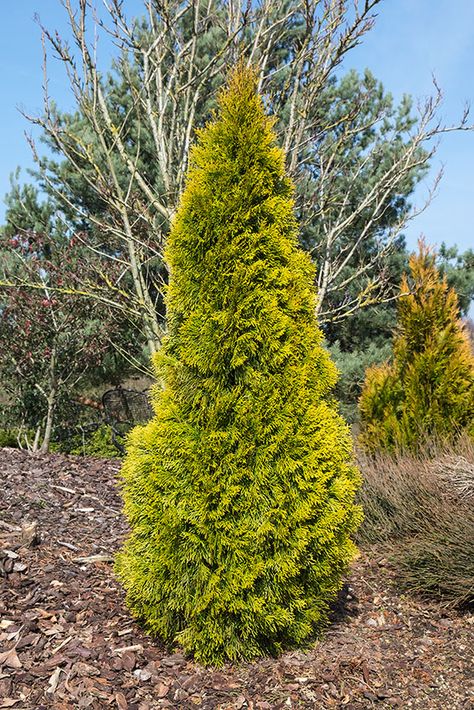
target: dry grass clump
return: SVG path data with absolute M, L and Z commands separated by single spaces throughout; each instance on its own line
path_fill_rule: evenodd
M 448 451 L 439 449 L 434 457 L 400 455 L 393 457 L 379 455 L 371 458 L 361 453 L 359 459 L 364 481 L 360 494 L 360 501 L 364 507 L 365 521 L 359 533 L 361 543 L 385 542 L 389 545 L 403 585 L 408 589 L 429 596 L 434 596 L 460 606 L 472 604 L 474 599 L 474 444 L 471 440 L 460 440 L 454 449 Z
M 470 460 L 461 454 L 456 455 L 450 454 L 446 454 L 438 460 L 432 461 L 432 470 L 464 500 L 470 498 L 474 498 L 474 460 Z

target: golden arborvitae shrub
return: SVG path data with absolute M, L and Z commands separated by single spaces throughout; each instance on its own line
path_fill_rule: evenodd
M 253 73 L 241 67 L 232 75 L 228 89 L 221 94 L 215 119 L 201 131 L 191 155 L 186 187 L 167 243 L 166 258 L 171 275 L 167 298 L 169 333 L 154 363 L 161 386 L 154 389 L 154 419 L 131 434 L 122 473 L 125 508 L 131 531 L 116 564 L 126 592 L 129 607 L 151 633 L 179 645 L 204 663 L 219 664 L 228 659 L 248 659 L 305 641 L 326 621 L 328 605 L 341 585 L 341 575 L 355 551 L 350 536 L 362 516 L 354 498 L 360 476 L 353 462 L 351 435 L 329 395 L 337 377 L 315 319 L 314 269 L 308 256 L 298 246 L 292 184 L 285 174 L 283 153 L 276 145 L 271 120 L 266 117 Z
M 429 440 L 448 441 L 463 431 L 474 436 L 474 358 L 468 337 L 459 315 L 457 295 L 448 285 L 445 277 L 441 278 L 436 267 L 434 254 L 421 241 L 419 252 L 410 258 L 410 277 L 404 276 L 401 286 L 401 295 L 398 307 L 398 323 L 393 342 L 393 361 L 367 370 L 365 382 L 360 400 L 361 424 L 362 428 L 361 441 L 367 450 L 416 450 L 426 445 Z

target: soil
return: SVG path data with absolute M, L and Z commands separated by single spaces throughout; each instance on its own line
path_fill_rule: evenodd
M 363 552 L 353 565 L 332 622 L 323 639 L 303 651 L 285 653 L 282 657 L 232 665 L 217 670 L 200 667 L 178 649 L 168 649 L 142 632 L 125 607 L 123 593 L 113 574 L 112 559 L 126 531 L 116 484 L 119 462 L 56 455 L 40 456 L 4 448 L 0 454 L 0 708 L 42 709 L 109 708 L 145 710 L 159 708 L 239 710 L 266 710 L 295 708 L 343 708 L 350 710 L 369 708 L 422 708 L 426 710 L 452 710 L 474 708 L 474 616 L 404 595 L 397 589 L 395 573 L 380 549 L 374 548 Z

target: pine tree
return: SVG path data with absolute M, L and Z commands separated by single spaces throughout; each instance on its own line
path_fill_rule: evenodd
M 393 342 L 393 362 L 368 369 L 360 401 L 362 428 L 361 441 L 366 448 L 373 451 L 380 448 L 388 450 L 419 449 L 431 439 L 440 442 L 448 441 L 463 431 L 474 436 L 474 357 L 462 322 L 459 318 L 458 298 L 454 290 L 449 288 L 445 277 L 441 278 L 435 263 L 435 256 L 421 241 L 419 253 L 411 256 L 410 263 L 410 278 L 403 276 L 398 310 L 398 323 Z
M 271 120 L 266 117 L 253 73 L 241 66 L 233 74 L 227 90 L 221 93 L 216 118 L 201 131 L 192 153 L 186 187 L 165 250 L 171 276 L 168 294 L 169 333 L 154 365 L 162 386 L 154 388 L 154 419 L 132 433 L 123 470 L 123 495 L 131 533 L 117 561 L 118 572 L 127 592 L 128 606 L 150 631 L 168 642 L 176 642 L 204 663 L 220 664 L 227 659 L 251 658 L 303 642 L 325 622 L 329 603 L 340 586 L 341 575 L 355 551 L 350 536 L 360 520 L 360 511 L 353 501 L 360 477 L 351 459 L 351 435 L 329 395 L 338 374 L 322 344 L 322 336 L 315 320 L 314 270 L 309 257 L 298 246 L 292 184 L 285 174 L 283 153 L 276 145 Z

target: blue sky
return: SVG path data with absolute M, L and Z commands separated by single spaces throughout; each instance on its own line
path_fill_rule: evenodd
M 370 69 L 398 99 L 405 92 L 421 98 L 432 91 L 431 77 L 434 72 L 445 96 L 442 114 L 447 122 L 455 122 L 461 114 L 466 100 L 473 104 L 472 122 L 474 114 L 474 1 L 465 0 L 382 0 L 375 27 L 365 38 L 362 45 L 353 50 L 345 62 L 345 68 Z M 42 63 L 40 31 L 33 18 L 37 12 L 46 26 L 65 32 L 64 12 L 58 0 L 19 0 L 12 2 L 4 0 L 0 5 L 0 66 L 2 105 L 0 139 L 0 196 L 4 195 L 9 186 L 9 174 L 19 165 L 27 168 L 33 161 L 23 133 L 32 129 L 18 111 L 18 106 L 33 114 L 41 111 L 42 93 Z M 463 249 L 474 246 L 474 181 L 473 176 L 474 132 L 443 136 L 432 174 L 444 165 L 444 176 L 436 198 L 427 210 L 410 226 L 407 235 L 411 246 L 422 232 L 430 243 L 456 244 Z M 62 108 L 72 107 L 65 80 L 54 61 L 51 66 L 50 92 Z M 141 6 L 140 0 L 126 0 L 125 7 L 133 9 Z M 427 187 L 421 185 L 415 199 L 421 203 Z M 3 202 L 0 206 L 0 223 L 5 215 Z
M 444 94 L 441 115 L 447 124 L 458 122 L 467 101 L 472 107 L 470 122 L 474 124 L 474 1 L 467 0 L 383 0 L 380 6 L 375 28 L 365 36 L 363 44 L 352 51 L 345 65 L 361 70 L 367 65 L 397 99 L 405 93 L 421 98 L 431 94 L 433 73 Z M 474 151 L 474 132 L 449 133 L 442 137 L 430 178 L 443 166 L 444 176 L 439 186 L 438 195 L 426 211 L 413 221 L 407 232 L 408 243 L 413 246 L 422 232 L 432 244 L 456 244 L 463 250 L 474 246 L 474 184 L 473 173 Z M 427 184 L 419 186 L 415 200 L 422 204 L 427 188 Z

